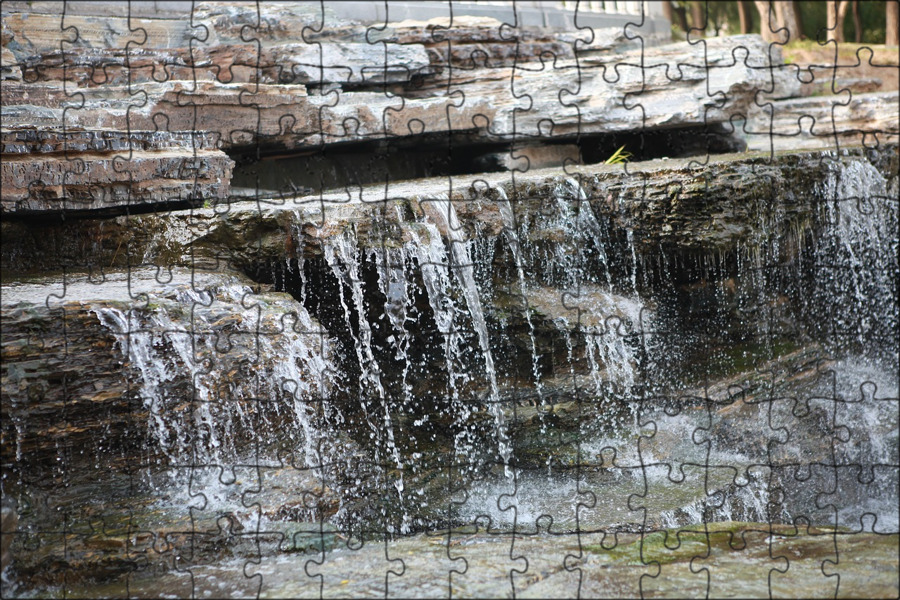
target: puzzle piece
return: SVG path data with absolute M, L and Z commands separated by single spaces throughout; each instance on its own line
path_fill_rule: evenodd
M 4 3 L 2 34 L 2 596 L 555 597 L 836 595 L 897 596 L 898 532 L 898 108 L 896 47 L 880 43 L 897 25 L 895 3 L 793 3 L 741 3 L 599 2 L 391 3 Z M 852 29 L 864 43 L 837 41 Z

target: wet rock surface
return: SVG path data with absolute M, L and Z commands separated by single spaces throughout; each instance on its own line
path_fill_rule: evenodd
M 823 562 L 833 559 L 837 564 L 827 574 L 841 574 L 840 592 L 849 597 L 891 597 L 896 592 L 897 536 L 759 523 L 723 522 L 679 530 L 667 530 L 643 536 L 628 533 L 584 535 L 580 546 L 569 537 L 548 537 L 524 530 L 516 536 L 474 528 L 415 536 L 391 543 L 392 554 L 404 563 L 403 575 L 390 577 L 385 585 L 385 568 L 392 564 L 385 559 L 383 543 L 339 543 L 325 554 L 284 554 L 275 562 L 268 561 L 255 572 L 263 578 L 255 585 L 240 573 L 247 559 L 233 558 L 191 568 L 193 576 L 173 571 L 151 578 L 138 571 L 130 577 L 129 593 L 148 598 L 162 591 L 178 594 L 209 590 L 211 595 L 222 586 L 263 597 L 304 596 L 322 591 L 325 597 L 372 596 L 387 594 L 440 598 L 448 596 L 477 597 L 515 595 L 539 598 L 569 596 L 573 591 L 601 595 L 613 593 L 618 597 L 682 597 L 684 590 L 721 597 L 766 597 L 772 590 L 789 594 L 801 588 L 823 597 L 838 590 L 836 582 L 822 573 Z M 530 558 L 529 570 L 509 579 L 509 564 L 498 563 L 497 556 L 507 556 L 515 538 L 515 549 Z M 76 584 L 71 587 L 73 594 L 89 593 L 115 597 L 125 590 L 120 583 L 90 585 Z M 434 569 L 435 563 L 451 568 L 454 559 L 465 559 L 468 569 L 448 579 L 447 571 Z M 310 560 L 319 561 L 324 559 L 312 576 L 297 575 Z M 708 578 L 690 568 L 700 563 L 710 572 Z M 714 575 L 728 572 L 728 584 Z M 790 569 L 783 568 L 789 559 Z
M 247 281 L 236 274 L 200 274 L 177 269 L 163 273 L 154 269 L 127 273 L 108 272 L 90 277 L 71 276 L 3 286 L 3 443 L 4 471 L 37 481 L 60 477 L 77 484 L 79 472 L 91 479 L 103 468 L 138 468 L 170 459 L 196 444 L 205 443 L 215 452 L 235 449 L 230 444 L 256 437 L 254 430 L 272 418 L 271 427 L 285 418 L 313 416 L 314 407 L 291 405 L 292 389 L 283 388 L 286 377 L 292 385 L 312 386 L 307 402 L 328 394 L 329 377 L 322 367 L 331 357 L 328 337 L 306 333 L 318 329 L 304 308 L 286 294 L 268 293 L 255 296 Z M 262 410 L 255 398 L 270 395 L 276 410 Z M 52 286 L 61 290 L 57 297 L 48 292 Z M 281 377 L 266 368 L 280 369 Z M 128 464 L 138 457 L 142 465 Z

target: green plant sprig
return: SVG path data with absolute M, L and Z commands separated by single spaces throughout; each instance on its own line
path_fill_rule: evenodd
M 616 150 L 603 164 L 622 164 L 627 163 L 633 154 L 625 150 L 625 146 L 623 145 Z

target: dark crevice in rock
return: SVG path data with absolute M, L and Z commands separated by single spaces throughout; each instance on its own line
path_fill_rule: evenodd
M 580 145 L 584 164 L 602 163 L 615 153 L 618 148 L 624 146 L 625 150 L 631 154 L 630 161 L 642 161 L 663 158 L 681 158 L 738 152 L 746 151 L 747 145 L 743 140 L 735 135 L 731 128 L 722 124 L 711 124 L 707 126 L 701 126 L 645 131 L 638 130 L 600 135 L 591 135 L 582 137 Z
M 445 133 L 332 144 L 320 149 L 290 149 L 277 145 L 236 146 L 228 154 L 236 164 L 231 184 L 231 198 L 295 196 L 299 194 L 312 194 L 331 189 L 356 189 L 364 185 L 430 177 L 453 176 L 510 171 L 527 171 L 539 168 L 604 163 L 622 147 L 632 162 L 661 158 L 682 158 L 744 151 L 747 145 L 726 126 L 715 124 L 666 130 L 640 131 L 533 139 L 527 136 L 492 136 L 493 140 L 474 132 Z
M 96 219 L 110 218 L 124 216 L 166 213 L 177 210 L 186 210 L 202 207 L 210 202 L 199 193 L 195 198 L 167 200 L 130 205 L 123 204 L 101 208 L 81 208 L 82 203 L 76 200 L 58 201 L 58 205 L 54 210 L 21 208 L 3 215 L 5 221 L 26 221 L 39 225 L 53 226 L 70 220 L 87 218 Z

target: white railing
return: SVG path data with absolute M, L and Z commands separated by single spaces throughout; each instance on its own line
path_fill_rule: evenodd
M 622 14 L 637 15 L 641 14 L 642 4 L 644 5 L 644 14 L 649 14 L 649 3 L 647 0 L 641 1 L 584 1 L 578 2 L 574 0 L 561 0 L 554 3 L 558 8 L 566 10 L 575 10 L 576 6 L 580 12 L 615 14 Z
M 633 15 L 640 15 L 643 4 L 644 15 L 650 15 L 649 0 L 610 1 L 576 0 L 517 0 L 515 4 L 521 8 L 528 8 L 549 11 L 558 10 L 573 11 L 577 9 L 582 13 Z M 452 3 L 458 7 L 468 4 L 509 7 L 513 4 L 512 0 L 457 0 Z M 447 2 L 441 2 L 438 4 L 447 4 Z

